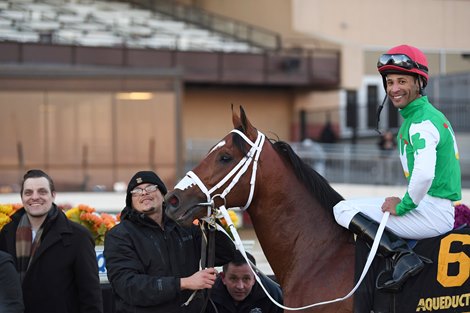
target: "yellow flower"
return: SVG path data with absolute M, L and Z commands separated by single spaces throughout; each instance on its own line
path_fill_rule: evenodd
M 13 205 L 11 204 L 0 204 L 0 213 L 4 213 L 2 214 L 10 216 L 13 210 Z
M 236 229 L 238 229 L 240 225 L 239 225 L 240 223 L 238 215 L 235 211 L 231 210 L 228 210 L 228 213 L 232 222 Z M 226 231 L 232 238 L 233 240 L 233 236 L 231 232 L 230 227 L 228 227 L 227 220 L 226 222 L 225 218 L 221 218 L 220 221 L 222 225 Z
M 66 211 L 65 214 L 69 219 L 75 221 L 75 222 L 79 222 L 80 218 L 80 211 L 78 207 L 74 207 Z
M 14 214 L 22 205 L 16 204 L 0 204 L 0 230 L 2 229 L 4 225 L 8 224 L 11 220 L 10 216 Z
M 239 226 L 239 218 L 237 214 L 237 213 L 232 210 L 228 210 L 228 213 L 233 224 L 234 224 L 235 228 L 238 228 Z M 227 222 L 224 217 L 223 219 L 222 217 L 221 222 L 224 227 L 228 227 Z
M 11 221 L 11 218 L 7 215 L 3 213 L 0 213 L 0 230 L 5 225 Z

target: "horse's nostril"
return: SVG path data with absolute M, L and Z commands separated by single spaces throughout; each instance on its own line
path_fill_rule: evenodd
M 173 207 L 177 207 L 179 202 L 176 196 L 172 196 L 168 199 L 168 203 Z

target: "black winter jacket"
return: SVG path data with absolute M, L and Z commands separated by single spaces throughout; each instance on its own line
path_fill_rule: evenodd
M 116 312 L 121 313 L 134 312 L 170 313 L 177 312 L 199 312 L 202 304 L 202 295 L 192 301 L 188 307 L 181 306 L 193 292 L 189 290 L 180 291 L 180 278 L 187 277 L 198 271 L 201 253 L 201 230 L 196 226 L 187 228 L 179 226 L 173 221 L 164 216 L 164 230 L 156 223 L 146 216 L 126 206 L 121 215 L 121 222 L 110 230 L 106 235 L 104 247 L 104 254 L 109 282 L 112 287 L 115 298 Z M 222 234 L 216 233 L 216 265 L 225 264 L 233 258 L 234 246 L 232 242 Z
M 90 233 L 85 227 L 67 219 L 64 213 L 54 205 L 46 219 L 47 225 L 44 229 L 40 245 L 23 280 L 22 287 L 25 309 L 25 313 L 99 313 L 103 312 L 102 296 L 93 239 Z M 26 214 L 23 207 L 12 216 L 12 221 L 3 228 L 0 234 L 0 249 L 9 252 L 13 257 L 16 264 L 16 230 L 22 215 Z
M 236 305 L 236 304 L 223 283 L 221 277 L 219 276 L 211 291 L 211 300 L 217 308 L 217 313 L 280 313 L 285 312 L 269 299 L 258 282 L 255 283 L 249 295 L 241 302 Z M 273 298 L 281 304 L 283 303 L 282 296 L 282 292 L 279 286 L 265 277 L 261 276 L 263 284 Z M 212 313 L 216 312 L 211 302 L 207 306 L 206 313 Z
M 5 252 L 0 250 L 0 312 L 5 313 L 23 313 L 24 309 L 21 285 L 19 275 L 14 265 L 13 259 L 11 255 Z

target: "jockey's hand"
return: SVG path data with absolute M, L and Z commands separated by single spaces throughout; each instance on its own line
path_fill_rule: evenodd
M 398 197 L 387 197 L 382 205 L 381 209 L 382 209 L 383 212 L 390 212 L 391 215 L 397 215 L 396 211 L 396 207 L 401 201 L 402 200 Z
M 212 288 L 216 280 L 217 272 L 214 268 L 206 268 L 195 273 L 189 277 L 181 278 L 180 284 L 181 290 L 188 289 L 192 290 L 196 290 Z

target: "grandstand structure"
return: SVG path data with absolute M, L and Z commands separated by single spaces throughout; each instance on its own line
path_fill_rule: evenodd
M 97 0 L 0 0 L 0 140 L 5 147 L 0 154 L 0 189 L 5 185 L 4 191 L 13 190 L 26 169 L 33 167 L 44 168 L 54 177 L 60 190 L 111 190 L 116 182 L 127 181 L 133 172 L 144 168 L 156 170 L 170 186 L 182 176 L 187 161 L 185 148 L 189 141 L 200 138 L 214 138 L 224 133 L 230 121 L 230 106 L 242 104 L 261 128 L 274 132 L 281 138 L 291 139 L 294 100 L 308 90 L 334 90 L 340 86 L 340 54 L 338 50 L 320 49 L 284 49 L 280 35 L 272 31 L 169 0 L 133 1 L 122 2 Z
M 1 63 L 53 64 L 95 66 L 109 66 L 159 68 L 179 68 L 184 70 L 183 83 L 235 84 L 315 87 L 331 89 L 339 86 L 339 52 L 329 50 L 282 50 L 279 35 L 270 31 L 215 15 L 193 7 L 166 0 L 123 2 L 88 0 L 74 1 L 62 0 L 0 0 L 0 46 L 4 52 L 0 59 Z M 84 51 L 105 57 L 83 56 Z M 79 47 L 96 48 L 92 50 Z
M 0 1 L 0 40 L 8 40 L 22 42 L 36 42 L 67 45 L 165 49 L 173 49 L 182 50 L 238 52 L 258 53 L 262 50 L 247 43 L 235 40 L 228 36 L 205 29 L 184 21 L 173 19 L 167 15 L 146 9 L 136 7 L 130 3 L 108 1 L 91 1 L 71 2 L 64 0 L 50 0 L 42 2 L 38 2 L 31 0 Z

